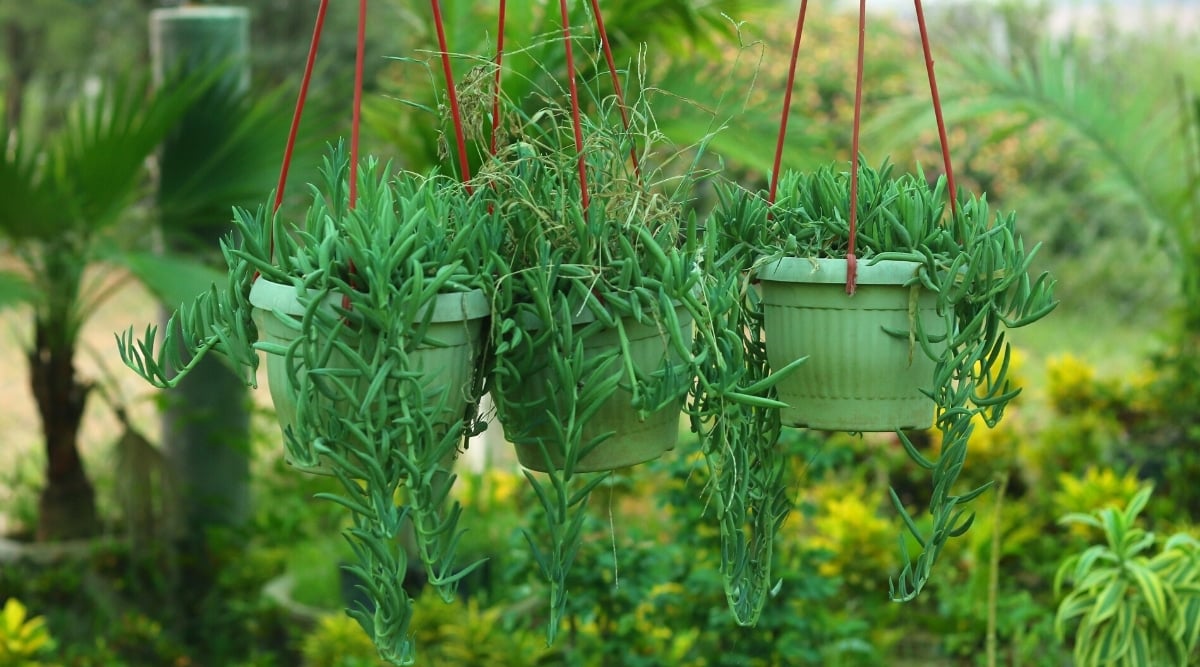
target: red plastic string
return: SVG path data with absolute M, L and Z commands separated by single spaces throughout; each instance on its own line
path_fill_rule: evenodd
M 578 90 L 575 75 L 572 44 L 569 27 L 569 18 L 566 0 L 560 0 L 559 2 L 562 19 L 562 28 L 564 40 L 567 71 L 569 75 L 569 87 L 571 99 L 572 120 L 575 142 L 578 155 L 578 168 L 581 191 L 581 200 L 584 211 L 588 209 L 590 201 L 587 183 L 585 157 L 583 151 L 583 140 L 580 114 Z
M 865 53 L 866 17 L 866 0 L 860 0 L 859 32 L 853 126 L 852 131 L 852 155 L 849 224 L 849 245 L 847 255 L 847 268 L 846 293 L 852 295 L 856 292 L 856 229 L 858 202 L 859 158 L 862 96 Z
M 781 165 L 781 161 L 788 122 L 799 49 L 801 41 L 806 14 L 807 0 L 802 0 L 798 15 L 787 82 L 785 90 L 785 95 L 772 171 L 768 202 L 774 204 L 776 197 Z
M 949 190 L 951 213 L 957 212 L 957 191 L 954 178 L 949 149 L 947 133 L 934 72 L 934 65 L 921 0 L 914 0 L 916 14 L 921 37 L 933 106 L 939 134 L 939 138 Z
M 365 53 L 365 31 L 367 15 L 367 0 L 360 0 L 357 33 L 354 90 L 351 132 L 350 159 L 349 209 L 355 208 L 357 197 L 357 175 L 359 156 L 360 125 Z
M 599 5 L 599 0 L 591 0 L 592 7 L 602 48 L 611 77 L 624 130 L 628 130 L 630 125 L 622 88 L 609 41 L 602 17 Z M 635 147 L 631 147 L 630 155 L 635 174 L 640 178 L 641 173 Z
M 365 31 L 367 15 L 367 0 L 360 0 L 356 42 L 356 54 L 351 134 L 349 189 L 349 208 L 354 210 L 357 200 L 357 191 L 362 95 L 365 53 Z M 351 287 L 356 287 L 354 278 L 356 268 L 352 259 L 348 264 L 349 282 Z M 350 309 L 350 300 L 348 295 L 343 295 L 342 308 Z
M 506 0 L 499 0 L 499 11 L 497 37 L 496 64 L 496 70 L 494 82 L 494 90 L 492 116 L 492 126 L 490 151 L 493 156 L 498 152 L 498 138 L 500 122 L 501 80 L 505 28 L 506 20 Z
M 278 211 L 283 200 L 286 183 L 304 107 L 318 50 L 329 0 L 321 0 L 315 22 L 314 29 L 303 75 L 284 153 L 272 211 L 273 216 Z M 268 229 L 269 243 L 269 256 L 273 258 L 274 254 L 274 242 L 272 230 L 273 226 Z M 255 279 L 259 275 L 256 271 Z
M 434 18 L 441 57 L 455 132 L 458 155 L 461 168 L 461 177 L 464 182 L 470 180 L 470 173 L 460 110 L 452 71 L 439 0 L 431 0 L 431 5 Z
M 274 203 L 273 212 L 277 211 L 282 203 L 286 182 L 301 119 L 320 41 L 329 0 L 321 0 L 318 11 L 306 63 L 285 149 Z

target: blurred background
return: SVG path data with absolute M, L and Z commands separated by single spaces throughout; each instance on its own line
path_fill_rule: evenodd
M 1027 244 L 1043 244 L 1034 268 L 1055 273 L 1061 305 L 1045 322 L 1012 333 L 1023 394 L 1000 427 L 977 430 L 964 474 L 970 483 L 998 482 L 978 503 L 975 527 L 943 552 L 931 588 L 906 606 L 889 602 L 887 582 L 897 572 L 899 524 L 886 489 L 917 507 L 931 492 L 894 437 L 787 431 L 781 444 L 794 454 L 794 510 L 775 550 L 781 587 L 755 629 L 734 626 L 722 595 L 717 537 L 696 448 L 684 445 L 659 461 L 616 474 L 595 497 L 587 542 L 574 567 L 568 631 L 549 649 L 541 637 L 544 591 L 520 533 L 538 508 L 498 428 L 473 443 L 454 491 L 465 507 L 463 553 L 490 558 L 452 606 L 421 596 L 414 628 L 426 665 L 1071 665 L 1072 637 L 1055 634 L 1059 564 L 1104 538 L 1098 528 L 1058 523 L 1065 514 L 1122 506 L 1145 485 L 1155 490 L 1139 524 L 1158 535 L 1200 531 L 1200 127 L 1200 1 L 925 1 L 958 184 L 988 197 L 994 209 L 1015 210 Z M 0 665 L 375 665 L 374 651 L 358 626 L 339 611 L 357 593 L 338 565 L 350 558 L 337 506 L 312 497 L 337 483 L 287 470 L 266 391 L 242 391 L 216 366 L 192 387 L 160 396 L 120 365 L 113 333 L 148 324 L 211 279 L 231 207 L 262 205 L 274 187 L 318 3 L 314 0 L 230 0 L 195 25 L 174 21 L 166 3 L 144 0 L 1 0 L 0 7 L 0 434 L 0 606 Z M 681 150 L 711 138 L 705 159 L 730 179 L 762 188 L 771 165 L 798 2 L 673 0 L 608 0 L 601 4 L 619 64 L 646 70 L 661 131 Z M 367 30 L 363 150 L 414 170 L 446 169 L 444 91 L 429 6 L 405 0 L 373 0 Z M 942 167 L 913 7 L 902 0 L 869 1 L 862 151 L 868 162 L 938 175 Z M 850 159 L 858 3 L 815 0 L 809 3 L 784 159 L 785 169 Z M 349 133 L 356 3 L 334 2 L 330 9 L 284 207 L 302 206 L 323 145 Z M 509 8 L 505 92 L 520 100 L 531 89 L 560 90 L 568 77 L 545 2 Z M 442 8 L 465 105 L 480 104 L 477 68 L 495 53 L 496 3 L 459 0 Z M 703 216 L 716 194 L 702 185 L 693 206 Z M 573 24 L 586 37 L 592 20 L 577 1 Z M 936 452 L 934 434 L 915 439 Z

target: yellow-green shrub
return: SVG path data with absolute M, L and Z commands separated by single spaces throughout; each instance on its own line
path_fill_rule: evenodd
M 320 619 L 315 627 L 303 640 L 300 647 L 305 667 L 374 667 L 387 665 L 378 658 L 377 652 L 370 638 L 355 620 L 343 614 L 331 614 Z
M 1089 467 L 1081 477 L 1066 473 L 1059 474 L 1057 479 L 1059 488 L 1052 495 L 1052 502 L 1055 514 L 1061 516 L 1076 513 L 1085 513 L 1110 508 L 1122 508 L 1129 497 L 1130 498 L 1143 486 L 1133 471 L 1120 475 L 1111 468 Z M 1068 523 L 1069 531 L 1084 538 L 1093 532 L 1086 523 Z
M 41 664 L 36 658 L 47 654 L 54 646 L 54 642 L 50 635 L 43 618 L 39 616 L 28 616 L 25 606 L 16 598 L 9 598 L 0 612 L 0 665 L 20 665 L 28 667 L 35 667 Z
M 893 523 L 879 515 L 878 509 L 882 504 L 882 497 L 878 490 L 868 490 L 863 484 L 834 482 L 821 484 L 814 488 L 816 511 L 811 521 L 811 536 L 807 543 L 812 548 L 830 551 L 830 559 L 820 564 L 819 571 L 822 576 L 841 578 L 852 590 L 873 590 L 885 584 L 896 567 L 894 548 L 897 530 Z

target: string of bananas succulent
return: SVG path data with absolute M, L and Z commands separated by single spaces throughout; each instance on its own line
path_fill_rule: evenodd
M 449 179 L 399 173 L 371 158 L 362 163 L 355 206 L 350 205 L 347 153 L 339 145 L 323 163 L 324 189 L 312 187 L 313 200 L 302 225 L 291 225 L 261 209 L 235 212 L 235 232 L 222 243 L 230 278 L 225 290 L 212 289 L 173 317 L 158 351 L 153 326 L 139 342 L 130 330 L 118 340 L 124 362 L 157 387 L 174 385 L 206 351 L 215 350 L 246 371 L 247 382 L 253 385 L 259 350 L 266 353 L 289 461 L 302 469 L 317 469 L 340 479 L 343 493 L 322 496 L 348 509 L 354 522 L 345 534 L 358 559 L 350 568 L 360 577 L 373 605 L 348 610 L 374 640 L 382 657 L 395 664 L 411 664 L 415 654 L 408 632 L 413 606 L 403 587 L 410 557 L 399 539 L 406 530 L 416 535 L 417 556 L 444 599 L 452 600 L 458 581 L 480 563 L 457 569 L 455 562 L 460 507 L 447 495 L 455 477 L 451 467 L 463 440 L 481 429 L 476 412 L 484 381 L 479 362 L 487 303 L 481 291 L 485 248 L 498 246 L 501 230 L 485 201 Z M 296 305 L 291 307 L 265 305 L 254 291 L 274 282 Z M 444 363 L 438 353 L 458 347 L 464 360 Z M 441 365 L 456 365 L 464 371 L 458 375 L 439 374 Z M 274 328 L 284 334 L 263 336 Z
M 933 325 L 914 315 L 910 330 L 888 330 L 937 362 L 928 394 L 936 406 L 936 426 L 942 433 L 942 451 L 935 459 L 922 454 L 903 431 L 897 433 L 912 461 L 931 472 L 930 526 L 924 530 L 894 492 L 890 496 L 907 532 L 922 549 L 914 561 L 901 537 L 902 569 L 891 587 L 891 598 L 905 602 L 917 596 L 928 580 L 937 557 L 948 540 L 968 531 L 974 516 L 965 506 L 986 490 L 986 486 L 958 494 L 952 489 L 965 463 L 975 415 L 991 427 L 1001 419 L 1005 407 L 1021 390 L 1010 385 L 1007 374 L 1012 352 L 1003 329 L 1029 325 L 1054 309 L 1053 279 L 1045 272 L 1033 281 L 1028 273 L 1037 248 L 1026 252 L 1012 213 L 991 217 L 985 198 L 959 198 L 953 211 L 947 211 L 948 196 L 944 178 L 931 185 L 921 172 L 891 177 L 892 166 L 886 162 L 878 170 L 864 164 L 859 172 L 857 247 L 861 261 L 904 260 L 919 263 L 913 282 L 937 295 L 937 315 L 945 320 L 944 335 L 932 335 Z M 784 173 L 776 203 L 769 206 L 765 195 L 730 186 L 722 188 L 713 224 L 761 266 L 784 257 L 845 258 L 849 245 L 850 177 L 838 163 L 810 172 Z
M 802 358 L 772 374 L 768 364 L 763 336 L 763 308 L 745 276 L 753 260 L 741 243 L 729 243 L 730 237 L 720 234 L 706 235 L 704 249 L 705 278 L 699 300 L 693 303 L 697 322 L 703 323 L 694 343 L 697 378 L 687 405 L 692 430 L 698 434 L 709 473 L 711 497 L 721 530 L 721 573 L 730 609 L 739 625 L 755 625 L 772 588 L 771 577 L 772 554 L 775 537 L 793 505 L 787 492 L 786 459 L 776 444 L 781 431 L 779 408 L 784 406 L 774 396 L 773 385 L 806 360 Z
M 687 249 L 696 247 L 694 225 L 689 229 L 680 223 L 693 176 L 665 177 L 663 156 L 655 153 L 662 141 L 640 101 L 630 130 L 621 126 L 613 98 L 607 98 L 583 120 L 584 150 L 576 151 L 568 111 L 549 102 L 531 116 L 509 103 L 511 137 L 472 181 L 478 191 L 494 193 L 493 206 L 506 223 L 507 242 L 490 250 L 489 260 L 497 277 L 493 295 L 493 367 L 488 384 L 508 439 L 525 452 L 522 463 L 545 474 L 525 473 L 541 503 L 546 530 L 525 532 L 535 560 L 550 586 L 549 641 L 554 641 L 567 601 L 566 578 L 580 541 L 589 494 L 606 476 L 610 450 L 622 447 L 614 465 L 631 465 L 655 456 L 672 443 L 658 443 L 658 451 L 627 454 L 623 448 L 642 438 L 636 431 L 664 423 L 672 441 L 678 432 L 679 409 L 691 386 L 692 317 L 683 302 L 700 280 Z M 579 176 L 581 154 L 587 181 L 587 207 Z M 625 415 L 623 421 L 608 421 L 614 413 Z

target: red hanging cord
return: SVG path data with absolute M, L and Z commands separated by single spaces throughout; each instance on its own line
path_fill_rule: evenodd
M 939 134 L 939 138 L 949 191 L 951 212 L 955 213 L 957 209 L 957 191 L 952 167 L 947 134 L 934 71 L 934 64 L 921 0 L 914 0 L 916 14 L 921 37 L 933 106 Z
M 470 173 L 460 109 L 452 72 L 439 0 L 430 0 L 435 23 L 439 47 L 451 110 L 455 133 L 459 161 L 461 168 L 461 177 L 464 182 L 470 180 Z
M 367 15 L 367 0 L 360 0 L 356 40 L 356 53 L 350 154 L 349 195 L 348 208 L 355 209 L 357 200 L 357 191 L 361 114 L 361 107 L 365 54 L 365 31 Z M 351 259 L 348 264 L 349 281 L 350 287 L 356 287 L 354 277 L 357 269 Z M 342 308 L 350 309 L 349 294 L 342 296 Z
M 302 115 L 318 49 L 329 0 L 321 0 L 318 11 L 305 67 L 284 153 L 273 209 L 273 213 L 278 211 L 283 199 L 286 182 Z
M 301 84 L 288 135 L 271 215 L 276 214 L 283 200 L 286 183 L 304 107 L 318 50 L 329 0 L 322 0 L 319 7 Z M 271 225 L 268 229 L 269 257 L 274 258 L 274 240 Z M 256 271 L 255 279 L 260 275 Z
M 359 158 L 360 125 L 365 53 L 365 31 L 367 15 L 367 0 L 360 0 L 357 33 L 354 90 L 351 132 L 350 159 L 349 209 L 355 208 L 357 197 L 357 174 Z
M 575 78 L 572 43 L 570 35 L 568 10 L 566 0 L 559 0 L 562 21 L 562 29 L 564 40 L 567 71 L 569 75 L 573 131 L 578 157 L 578 168 L 581 191 L 581 201 L 584 212 L 588 209 L 590 201 L 587 183 L 585 158 L 583 150 L 583 140 L 580 114 L 578 90 Z
M 599 0 L 590 0 L 602 48 L 611 77 L 624 130 L 628 130 L 630 125 L 622 88 L 609 41 L 602 17 L 599 5 Z M 641 173 L 635 146 L 630 148 L 630 156 L 635 173 L 640 179 Z
M 494 92 L 492 114 L 492 126 L 490 152 L 495 157 L 498 149 L 498 138 L 500 123 L 501 79 L 504 42 L 504 36 L 506 20 L 506 0 L 499 0 L 499 11 L 497 37 L 496 64 L 496 70 L 494 82 Z
M 859 30 L 854 111 L 852 134 L 852 153 L 849 222 L 849 245 L 846 259 L 847 267 L 846 292 L 852 296 L 856 290 L 856 229 L 858 202 L 859 158 L 862 96 L 865 53 L 866 19 L 866 0 L 860 0 Z
M 785 90 L 785 95 L 772 171 L 771 181 L 768 200 L 769 205 L 775 203 L 780 173 L 782 155 L 788 122 L 798 56 L 806 14 L 807 0 L 802 0 L 798 15 L 787 82 Z

